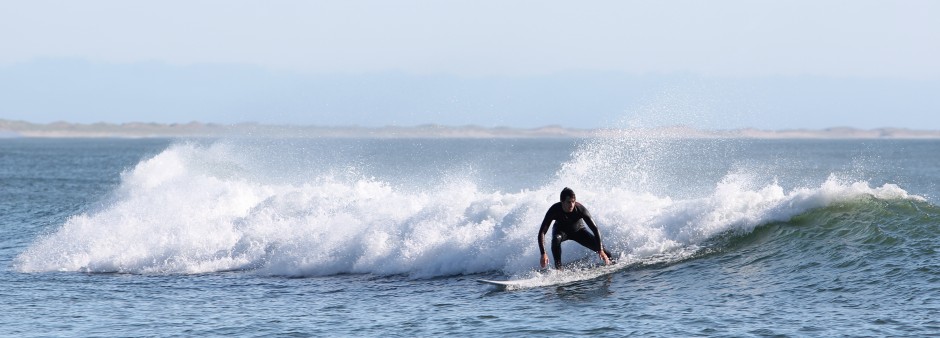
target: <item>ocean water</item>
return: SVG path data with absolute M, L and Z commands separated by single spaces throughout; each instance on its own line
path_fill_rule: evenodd
M 213 140 L 121 139 L 0 139 L 0 336 L 34 337 L 195 336 L 579 336 L 928 336 L 940 333 L 940 140 L 693 140 L 625 138 L 579 139 L 273 139 L 239 138 Z M 598 263 L 594 254 L 569 241 L 562 246 L 570 271 L 539 271 L 536 237 L 541 218 L 564 186 L 572 187 L 597 220 L 606 244 L 624 267 L 606 275 L 581 278 L 580 271 Z M 534 281 L 518 289 L 500 290 L 475 280 L 527 278 Z

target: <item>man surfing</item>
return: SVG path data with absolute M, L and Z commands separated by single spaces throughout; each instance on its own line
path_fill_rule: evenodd
M 554 222 L 551 248 L 556 270 L 561 268 L 561 243 L 566 240 L 573 240 L 585 247 L 590 249 L 598 254 L 605 264 L 610 264 L 610 254 L 602 245 L 600 233 L 587 208 L 577 202 L 575 194 L 572 189 L 565 187 L 560 194 L 560 202 L 556 203 L 549 208 L 542 222 L 538 236 L 538 243 L 541 254 L 540 267 L 545 268 L 548 263 L 548 256 L 544 247 L 544 237 L 550 225 Z M 585 222 L 592 232 L 588 232 L 584 227 Z

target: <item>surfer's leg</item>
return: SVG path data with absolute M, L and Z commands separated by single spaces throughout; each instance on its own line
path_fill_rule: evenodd
M 598 251 L 599 247 L 596 239 L 590 231 L 586 229 L 581 229 L 571 235 L 568 239 L 574 240 L 581 245 L 589 249 L 594 252 Z M 604 251 L 608 258 L 613 259 L 613 257 L 609 251 L 605 247 Z
M 555 266 L 556 270 L 561 268 L 561 257 L 562 253 L 561 244 L 563 241 L 567 240 L 567 235 L 563 232 L 555 232 L 552 237 L 552 241 L 551 248 Z

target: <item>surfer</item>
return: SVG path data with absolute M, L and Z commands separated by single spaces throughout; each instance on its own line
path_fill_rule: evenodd
M 538 236 L 538 242 L 541 255 L 540 265 L 544 269 L 548 263 L 548 256 L 544 247 L 544 236 L 554 220 L 551 248 L 556 270 L 561 268 L 561 243 L 566 240 L 573 240 L 585 247 L 597 252 L 604 264 L 610 264 L 610 254 L 602 245 L 600 233 L 589 212 L 582 204 L 577 202 L 575 194 L 572 189 L 565 187 L 560 194 L 560 202 L 553 204 L 547 211 L 540 228 Z M 592 232 L 584 228 L 585 222 Z

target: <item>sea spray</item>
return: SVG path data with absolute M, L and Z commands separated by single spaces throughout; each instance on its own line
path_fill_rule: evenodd
M 552 159 L 559 168 L 555 178 L 518 190 L 484 188 L 486 175 L 465 168 L 471 151 L 435 153 L 437 167 L 420 166 L 429 162 L 411 163 L 422 147 L 404 151 L 414 156 L 402 158 L 372 157 L 375 145 L 329 141 L 306 149 L 289 142 L 269 142 L 257 147 L 228 140 L 177 144 L 123 173 L 121 183 L 99 208 L 75 215 L 54 231 L 42 237 L 14 260 L 15 269 L 24 272 L 59 271 L 114 272 L 150 274 L 183 274 L 238 270 L 267 275 L 312 276 L 347 274 L 407 275 L 418 278 L 497 271 L 520 275 L 538 267 L 538 250 L 535 240 L 539 222 L 564 185 L 575 188 L 581 201 L 592 211 L 603 232 L 606 246 L 617 256 L 633 260 L 660 259 L 665 253 L 685 257 L 712 238 L 726 232 L 748 232 L 767 222 L 782 221 L 822 206 L 866 196 L 885 199 L 914 198 L 893 184 L 873 188 L 866 181 L 853 181 L 833 176 L 816 186 L 788 188 L 741 170 L 726 171 L 713 180 L 692 179 L 685 189 L 678 188 L 683 176 L 670 174 L 669 164 L 684 165 L 677 154 L 696 143 L 623 139 L 586 141 L 569 159 Z M 710 142 L 697 152 L 700 161 L 713 164 L 730 147 Z M 566 242 L 565 262 L 593 256 Z

